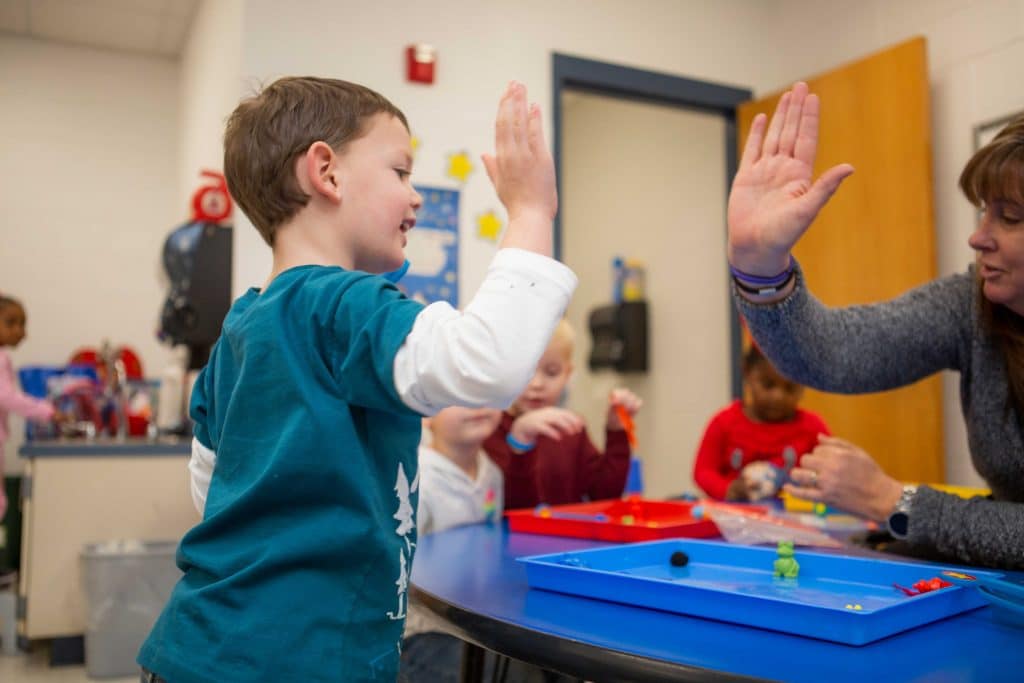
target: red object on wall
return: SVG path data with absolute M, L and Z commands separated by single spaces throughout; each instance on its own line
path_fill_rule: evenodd
M 407 80 L 411 82 L 418 82 L 428 84 L 432 84 L 434 80 L 437 57 L 436 49 L 432 46 L 424 44 L 407 45 L 406 52 Z
M 192 196 L 192 222 L 202 222 L 219 223 L 231 215 L 232 207 L 232 201 L 223 174 L 215 171 L 202 170 L 201 175 L 212 180 L 199 188 Z

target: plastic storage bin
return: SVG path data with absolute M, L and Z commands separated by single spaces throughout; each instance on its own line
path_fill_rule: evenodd
M 139 668 L 135 660 L 142 643 L 150 631 L 181 574 L 174 562 L 177 542 L 112 541 L 107 543 L 86 545 L 82 552 L 82 572 L 87 604 L 85 643 L 86 672 L 89 677 L 100 678 L 138 675 Z

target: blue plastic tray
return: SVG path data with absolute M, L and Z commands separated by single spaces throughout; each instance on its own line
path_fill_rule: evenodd
M 908 587 L 918 580 L 932 578 L 947 566 L 902 562 L 797 551 L 794 556 L 800 566 L 798 579 L 773 578 L 774 548 L 729 545 L 724 543 L 681 540 L 667 540 L 612 547 L 519 558 L 526 566 L 528 585 L 537 588 L 758 627 L 852 645 L 860 645 L 989 604 L 974 588 L 953 586 L 910 597 L 893 587 L 894 582 Z M 690 559 L 685 567 L 671 566 L 669 559 L 674 551 L 684 551 Z M 998 578 L 1002 574 L 970 570 L 976 576 Z

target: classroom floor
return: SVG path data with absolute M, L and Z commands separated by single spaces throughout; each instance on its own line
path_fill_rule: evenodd
M 16 655 L 5 655 L 0 652 L 0 680 L 4 683 L 94 683 L 101 680 L 87 677 L 84 666 L 68 666 L 50 667 L 48 661 L 48 653 L 44 647 L 38 647 L 31 653 L 23 653 Z M 103 683 L 139 683 L 138 675 L 130 677 L 102 679 Z

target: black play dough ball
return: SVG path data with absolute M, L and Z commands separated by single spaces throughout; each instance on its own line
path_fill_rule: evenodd
M 672 566 L 681 567 L 685 566 L 689 560 L 688 556 L 684 552 L 680 551 L 676 551 L 672 553 L 670 558 L 670 562 Z

